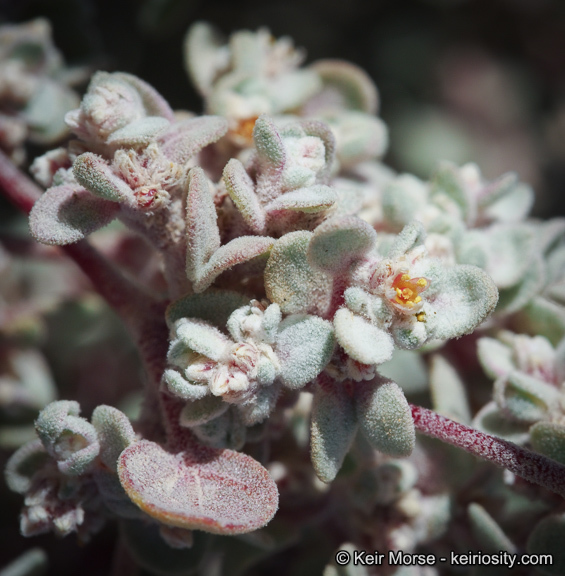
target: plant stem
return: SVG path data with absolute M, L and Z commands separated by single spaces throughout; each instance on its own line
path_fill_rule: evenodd
M 428 409 L 410 404 L 416 429 L 422 433 L 458 447 L 478 457 L 494 463 L 529 481 L 544 487 L 553 492 L 565 498 L 565 466 L 542 455 L 524 448 L 502 439 L 494 437 L 439 415 Z
M 28 215 L 34 204 L 41 195 L 42 191 L 32 180 L 19 170 L 7 156 L 0 150 L 0 185 L 6 197 L 17 207 Z
M 158 393 L 160 381 L 165 365 L 168 340 L 168 332 L 164 317 L 165 303 L 155 300 L 123 275 L 114 264 L 109 261 L 86 241 L 83 240 L 74 244 L 60 247 L 79 267 L 90 280 L 94 288 L 110 305 L 126 325 L 139 350 L 141 358 L 150 382 L 147 392 L 152 405 L 147 411 L 153 413 L 154 420 L 155 406 L 159 404 Z M 7 156 L 0 151 L 0 188 L 8 199 L 27 215 L 42 193 L 41 189 L 27 176 L 16 167 Z

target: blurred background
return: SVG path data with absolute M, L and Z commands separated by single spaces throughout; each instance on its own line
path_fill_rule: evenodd
M 70 66 L 84 66 L 91 70 L 126 71 L 140 76 L 164 95 L 174 108 L 201 112 L 202 103 L 183 69 L 182 42 L 186 30 L 196 19 L 212 22 L 227 36 L 234 30 L 267 27 L 277 37 L 287 35 L 307 51 L 306 63 L 325 58 L 346 59 L 365 69 L 378 86 L 381 102 L 379 114 L 389 126 L 391 145 L 384 162 L 400 172 L 409 172 L 427 180 L 439 159 L 448 159 L 457 163 L 476 162 L 488 180 L 512 170 L 537 191 L 533 216 L 548 218 L 565 213 L 565 0 L 329 0 L 275 1 L 189 0 L 0 0 L 0 24 L 25 22 L 43 16 L 52 22 L 54 42 Z M 0 288 L 15 295 L 3 308 L 11 313 L 40 297 L 49 300 L 33 317 L 31 337 L 18 323 L 17 339 L 23 335 L 42 349 L 61 397 L 80 399 L 86 416 L 98 402 L 115 403 L 113 382 L 121 382 L 121 391 L 132 391 L 139 385 L 140 373 L 135 350 L 117 319 L 94 294 L 85 294 L 84 278 L 49 252 L 35 253 L 36 247 L 6 237 L 7 222 L 15 221 L 20 230 L 27 230 L 26 220 L 0 198 L 0 242 L 11 241 L 10 252 L 34 255 L 51 261 L 29 264 L 14 261 L 9 276 L 0 265 Z M 36 545 L 47 549 L 52 563 L 48 574 L 108 574 L 117 528 L 109 525 L 89 546 L 81 547 L 73 537 L 57 541 L 51 534 L 24 541 L 16 528 L 22 497 L 8 493 L 2 482 L 0 493 L 4 520 L 0 524 L 0 568 L 24 550 Z M 124 266 L 137 258 L 141 268 L 144 256 L 133 247 L 122 254 Z M 2 335 L 0 342 L 11 354 L 21 343 Z M 0 468 L 12 448 L 1 445 Z M 28 163 L 42 149 L 28 147 Z
M 565 3 L 561 0 L 352 0 L 267 1 L 185 0 L 0 0 L 0 18 L 7 22 L 22 22 L 42 15 L 52 20 L 55 43 L 70 65 L 88 65 L 94 69 L 121 70 L 136 74 L 155 86 L 174 106 L 199 112 L 202 106 L 183 69 L 181 44 L 186 28 L 197 19 L 211 21 L 226 35 L 235 30 L 268 27 L 275 36 L 287 35 L 307 51 L 307 63 L 322 58 L 343 58 L 364 68 L 377 84 L 381 97 L 381 115 L 390 127 L 391 147 L 386 162 L 397 170 L 411 172 L 426 179 L 438 159 L 450 159 L 457 163 L 476 161 L 488 179 L 512 169 L 535 188 L 538 198 L 534 214 L 541 217 L 565 212 L 565 130 Z

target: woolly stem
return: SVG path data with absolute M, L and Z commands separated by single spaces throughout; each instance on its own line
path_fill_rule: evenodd
M 539 485 L 565 498 L 565 466 L 554 461 L 542 455 L 521 447 L 512 443 L 489 435 L 439 415 L 428 409 L 410 404 L 416 429 L 422 433 L 458 447 L 478 457 L 504 468 L 529 481 Z
M 117 267 L 84 240 L 73 244 L 61 247 L 62 251 L 70 257 L 90 280 L 94 288 L 110 305 L 126 325 L 140 352 L 141 358 L 150 381 L 147 392 L 151 401 L 145 405 L 152 405 L 145 410 L 146 414 L 142 416 L 142 421 L 147 420 L 147 425 L 142 424 L 142 428 L 151 428 L 150 422 L 155 420 L 155 407 L 159 402 L 157 393 L 165 366 L 168 338 L 168 332 L 164 317 L 165 303 L 159 302 L 144 292 L 122 274 Z M 0 151 L 0 188 L 11 202 L 28 215 L 34 204 L 43 192 L 33 181 L 16 167 L 7 156 Z
M 118 269 L 87 242 L 83 240 L 60 248 L 71 257 L 92 283 L 95 289 L 117 313 L 128 327 L 143 353 L 147 353 L 154 348 L 156 338 L 151 333 L 165 334 L 165 343 L 167 339 L 164 324 L 164 306 L 145 293 L 123 275 Z M 30 212 L 34 204 L 42 194 L 40 187 L 14 165 L 4 153 L 0 151 L 0 188 L 11 202 L 26 214 Z M 146 341 L 150 340 L 149 346 Z

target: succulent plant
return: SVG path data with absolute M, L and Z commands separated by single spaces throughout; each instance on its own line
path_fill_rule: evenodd
M 309 529 L 327 531 L 330 545 L 351 555 L 360 550 L 415 552 L 429 545 L 441 555 L 450 543 L 449 526 L 469 545 L 515 553 L 518 548 L 497 521 L 509 525 L 509 512 L 497 514 L 476 486 L 481 471 L 467 451 L 508 469 L 505 485 L 499 477 L 496 497 L 512 504 L 519 498 L 520 476 L 564 496 L 565 434 L 563 421 L 565 230 L 562 220 L 540 222 L 528 218 L 534 192 L 510 173 L 486 182 L 476 165 L 441 164 L 427 183 L 409 174 L 398 175 L 380 162 L 388 143 L 387 129 L 377 116 L 378 94 L 370 78 L 355 65 L 331 59 L 300 67 L 304 55 L 287 39 L 274 40 L 266 30 L 237 32 L 225 42 L 209 24 L 196 23 L 185 38 L 185 61 L 190 76 L 204 100 L 205 116 L 174 110 L 152 86 L 127 72 L 95 72 L 79 106 L 63 115 L 72 140 L 34 160 L 30 171 L 46 191 L 42 194 L 3 157 L 0 161 L 0 185 L 21 208 L 30 209 L 30 231 L 37 242 L 63 247 L 121 318 L 137 346 L 146 374 L 143 404 L 137 418 L 105 403 L 94 408 L 90 420 L 81 417 L 77 400 L 56 400 L 48 379 L 40 391 L 30 389 L 27 376 L 41 358 L 36 351 L 9 350 L 8 357 L 20 379 L 0 378 L 1 407 L 36 410 L 35 436 L 10 456 L 5 473 L 8 486 L 25 497 L 20 530 L 27 536 L 52 531 L 61 536 L 74 532 L 85 542 L 110 519 L 117 519 L 130 555 L 147 570 L 160 574 L 210 573 L 215 557 L 224 556 L 223 573 L 243 573 L 247 544 L 257 562 L 292 545 L 293 499 L 316 510 L 304 521 Z M 149 282 L 132 277 L 106 245 L 107 258 L 85 240 L 90 234 L 102 247 L 112 221 L 122 240 L 130 230 L 142 256 L 159 261 Z M 563 555 L 544 531 L 563 532 L 561 515 L 546 516 L 552 496 L 545 495 L 542 507 L 531 512 L 537 523 L 527 548 Z M 492 403 L 472 388 L 476 357 L 494 383 Z M 435 412 L 408 402 L 418 380 Z M 428 447 L 415 431 L 442 439 L 444 447 Z M 421 574 L 390 566 L 374 574 Z M 338 563 L 327 566 L 325 575 L 348 573 Z M 457 470 L 445 475 L 449 458 Z

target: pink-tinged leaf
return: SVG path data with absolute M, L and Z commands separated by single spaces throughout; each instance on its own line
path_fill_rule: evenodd
M 122 147 L 135 147 L 147 145 L 168 127 L 170 123 L 167 119 L 159 116 L 148 116 L 132 122 L 122 128 L 115 131 L 107 138 L 107 143 Z
M 278 508 L 278 491 L 275 482 L 261 465 L 249 456 L 229 450 L 210 451 L 207 459 L 196 462 L 185 453 L 172 454 L 157 444 L 149 441 L 141 441 L 126 448 L 119 458 L 118 473 L 123 487 L 132 501 L 151 517 L 167 525 L 188 529 L 197 529 L 219 534 L 243 534 L 260 528 L 270 521 Z
M 111 75 L 128 84 L 137 90 L 142 100 L 148 116 L 161 116 L 171 121 L 175 120 L 174 112 L 164 98 L 150 85 L 136 76 L 130 74 L 118 72 Z
M 113 172 L 111 168 L 101 156 L 88 152 L 78 156 L 73 165 L 73 174 L 80 185 L 96 196 L 114 202 L 126 202 L 134 199 L 134 194 L 131 188 Z
M 336 145 L 334 134 L 329 126 L 324 122 L 317 120 L 302 120 L 300 124 L 304 130 L 307 136 L 313 136 L 321 139 L 324 144 L 325 154 L 325 167 L 317 174 L 317 183 L 324 184 L 328 184 L 331 174 L 332 165 L 335 157 Z
M 334 480 L 342 465 L 345 457 L 349 450 L 357 432 L 357 421 L 353 399 L 348 393 L 345 381 L 338 383 L 328 378 L 321 376 L 315 391 L 312 411 L 311 434 L 311 459 L 318 478 L 324 482 L 328 483 Z
M 311 186 L 313 187 L 302 188 L 288 192 L 277 198 L 268 204 L 265 208 L 267 212 L 273 212 L 281 210 L 289 210 L 307 213 L 314 213 L 329 209 L 337 202 L 337 194 L 333 189 L 328 186 L 323 185 Z
M 228 193 L 247 224 L 255 234 L 260 234 L 264 231 L 265 225 L 265 214 L 254 191 L 254 184 L 241 162 L 236 159 L 231 159 L 226 166 L 223 173 L 223 179 Z
M 275 239 L 269 237 L 253 236 L 245 236 L 234 239 L 225 245 L 220 247 L 212 256 L 194 285 L 194 292 L 201 292 L 210 286 L 212 283 L 220 274 L 238 264 L 244 263 L 256 257 L 268 254 L 275 242 Z
M 315 266 L 327 272 L 334 273 L 345 269 L 355 260 L 359 259 L 375 245 L 377 235 L 374 229 L 364 221 L 354 216 L 346 216 L 327 220 L 316 228 L 309 245 L 307 254 L 309 262 Z
M 313 313 L 324 316 L 330 306 L 332 281 L 330 276 L 311 266 L 307 258 L 307 252 L 312 233 L 307 231 L 297 231 L 286 234 L 279 239 L 274 246 L 265 270 L 265 286 L 267 297 L 273 302 L 277 303 L 284 314 L 303 313 Z
M 207 23 L 203 22 L 195 22 L 190 28 L 185 38 L 183 51 L 185 67 L 194 85 L 201 95 L 207 95 L 211 90 L 214 81 L 219 72 L 225 67 L 222 56 L 223 52 L 221 49 L 226 43 L 217 30 Z
M 183 165 L 192 157 L 206 146 L 217 141 L 227 132 L 228 126 L 227 121 L 223 118 L 216 116 L 203 116 L 196 118 L 192 118 L 179 122 L 174 123 L 165 133 L 160 136 L 158 140 L 162 150 L 167 157 L 174 162 Z
M 111 222 L 116 216 L 119 207 L 117 203 L 95 197 L 82 187 L 70 185 L 64 185 L 48 189 L 35 204 L 30 214 L 30 230 L 35 239 L 41 243 L 53 245 L 62 245 L 71 244 L 80 240 Z
M 191 294 L 183 297 L 171 303 L 166 310 L 166 317 L 167 325 L 171 328 L 175 322 L 181 318 L 194 318 L 204 320 L 223 328 L 226 324 L 231 314 L 237 309 L 249 304 L 249 298 L 235 291 L 221 290 L 216 290 L 212 289 L 200 294 Z
M 220 235 L 218 227 L 216 210 L 207 177 L 201 168 L 193 168 L 190 172 L 190 177 L 188 189 L 186 213 L 187 244 L 186 271 L 188 279 L 195 282 L 202 274 L 203 268 L 220 246 Z
M 312 102 L 306 105 L 308 109 L 314 108 L 314 103 L 319 102 L 318 108 L 324 108 L 324 93 L 329 93 L 333 96 L 330 100 L 334 103 L 334 108 L 340 109 L 344 108 L 363 111 L 373 115 L 377 112 L 378 104 L 378 94 L 374 84 L 369 76 L 362 69 L 345 61 L 328 59 L 315 62 L 311 67 L 322 78 L 323 86 L 320 95 L 315 96 Z
M 269 171 L 274 171 L 278 174 L 282 171 L 286 162 L 286 151 L 281 137 L 272 119 L 265 115 L 261 115 L 254 124 L 253 137 L 255 146 L 263 169 Z

